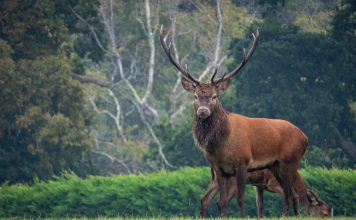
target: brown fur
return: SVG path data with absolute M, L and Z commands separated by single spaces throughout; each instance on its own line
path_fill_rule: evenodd
M 200 120 L 195 116 L 193 122 L 194 137 L 196 144 L 204 151 L 206 150 L 207 152 L 212 153 L 219 147 L 219 143 L 223 142 L 227 137 L 230 132 L 228 124 L 228 119 L 227 115 L 224 110 L 219 102 L 217 105 L 221 106 L 217 108 L 212 116 L 204 120 Z
M 326 217 L 330 216 L 330 212 L 329 207 L 323 200 L 310 190 L 304 182 L 299 174 L 297 173 L 293 187 L 293 202 L 300 202 L 304 207 L 304 209 L 307 215 L 313 217 Z M 269 169 L 257 170 L 259 171 L 248 172 L 246 184 L 250 184 L 255 186 L 256 196 L 256 202 L 258 217 L 262 218 L 263 206 L 263 191 L 266 190 L 273 193 L 277 193 L 283 195 L 283 190 L 277 180 Z M 207 191 L 201 200 L 201 206 L 200 210 L 201 217 L 205 217 L 207 213 L 207 208 L 212 199 L 214 198 L 218 191 L 218 185 L 217 181 L 216 174 L 212 168 L 212 175 L 211 181 Z M 236 178 L 230 178 L 229 183 L 230 186 L 228 196 L 228 201 L 236 194 L 237 188 Z M 294 213 L 299 213 L 298 207 L 295 204 L 294 209 Z
M 218 204 L 221 216 L 226 216 L 228 200 L 228 182 L 231 177 L 235 177 L 238 185 L 238 194 L 237 198 L 240 209 L 240 215 L 244 217 L 244 205 L 243 200 L 247 171 L 269 167 L 276 176 L 284 191 L 286 191 L 283 211 L 283 215 L 287 215 L 289 203 L 292 198 L 292 191 L 291 186 L 298 168 L 301 159 L 305 152 L 308 141 L 306 136 L 295 126 L 287 121 L 275 119 L 257 118 L 251 118 L 232 113 L 226 113 L 219 101 L 214 97 L 221 92 L 214 85 L 206 84 L 201 84 L 189 90 L 196 95 L 195 104 L 195 113 L 193 121 L 193 133 L 195 141 L 212 167 L 217 173 L 221 197 Z M 199 108 L 209 109 L 209 116 L 201 118 L 199 114 Z M 184 87 L 184 80 L 182 80 L 183 85 Z

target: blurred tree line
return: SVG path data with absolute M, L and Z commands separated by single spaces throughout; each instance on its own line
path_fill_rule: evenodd
M 242 57 L 242 47 L 248 48 L 251 42 L 251 34 L 258 27 L 262 36 L 256 53 L 240 75 L 233 80 L 233 86 L 222 97 L 223 104 L 227 110 L 253 117 L 266 117 L 287 119 L 300 127 L 309 137 L 310 145 L 305 158 L 309 165 L 332 167 L 355 167 L 356 153 L 356 98 L 355 88 L 356 80 L 355 67 L 356 37 L 355 0 L 321 1 L 303 1 L 281 0 L 257 1 L 234 0 L 214 1 L 187 0 L 173 1 L 133 1 L 67 0 L 63 1 L 47 0 L 16 1 L 0 0 L 0 181 L 31 181 L 33 177 L 46 178 L 57 175 L 63 170 L 71 170 L 80 175 L 92 174 L 109 175 L 113 174 L 145 172 L 166 167 L 195 166 L 206 165 L 204 158 L 194 145 L 191 132 L 192 97 L 181 90 L 179 75 L 162 51 L 158 38 L 160 25 L 164 23 L 164 31 L 169 32 L 177 58 L 188 65 L 190 72 L 204 80 L 208 80 L 213 68 L 218 65 L 221 73 L 236 66 Z

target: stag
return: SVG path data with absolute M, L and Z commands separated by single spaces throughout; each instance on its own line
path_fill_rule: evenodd
M 309 188 L 305 183 L 298 172 L 295 177 L 295 181 L 293 187 L 293 206 L 295 214 L 299 215 L 298 205 L 297 207 L 298 201 L 302 204 L 307 215 L 311 217 L 330 217 L 330 210 L 328 204 L 324 201 Z M 282 188 L 273 174 L 269 169 L 262 169 L 264 170 L 259 170 L 248 172 L 247 177 L 246 183 L 253 185 L 256 193 L 256 199 L 257 213 L 259 218 L 263 218 L 263 196 L 264 190 L 274 193 L 277 193 L 283 195 L 283 190 Z M 207 191 L 201 200 L 201 207 L 200 211 L 201 217 L 206 217 L 208 205 L 218 192 L 218 184 L 215 171 L 211 169 L 212 174 L 211 177 L 211 181 L 209 187 Z M 231 189 L 230 187 L 228 195 L 228 201 L 236 194 L 237 188 L 236 179 L 231 177 L 230 182 Z
M 167 46 L 166 41 L 168 34 L 164 35 L 162 26 L 160 32 L 160 40 L 164 50 L 170 61 L 182 74 L 181 83 L 184 89 L 194 95 L 194 113 L 192 129 L 195 142 L 202 152 L 210 165 L 216 172 L 220 195 L 218 205 L 221 217 L 226 216 L 228 202 L 229 180 L 236 177 L 237 187 L 237 201 L 239 208 L 241 217 L 244 217 L 244 195 L 247 176 L 247 172 L 268 167 L 273 173 L 282 187 L 284 192 L 283 215 L 287 215 L 292 192 L 292 184 L 301 160 L 307 148 L 308 140 L 306 136 L 301 130 L 291 123 L 284 120 L 260 118 L 251 118 L 238 114 L 226 112 L 218 98 L 223 91 L 227 89 L 230 83 L 230 79 L 238 73 L 245 65 L 249 60 L 256 49 L 259 38 L 259 34 L 258 29 L 253 36 L 253 45 L 247 54 L 244 49 L 243 58 L 240 64 L 230 72 L 223 74 L 220 78 L 217 67 L 212 76 L 210 83 L 202 83 L 189 73 L 187 67 L 183 67 L 174 57 L 171 50 L 171 42 Z

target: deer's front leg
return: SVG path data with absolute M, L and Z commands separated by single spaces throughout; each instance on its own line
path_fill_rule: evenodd
M 209 204 L 214 197 L 217 193 L 219 189 L 218 183 L 215 171 L 211 168 L 211 181 L 208 189 L 201 200 L 200 215 L 201 219 L 202 218 L 206 217 L 207 213 L 207 209 Z
M 219 175 L 217 177 L 219 188 L 220 194 L 220 198 L 217 204 L 219 210 L 220 216 L 221 217 L 226 217 L 227 213 L 227 207 L 229 200 L 228 196 L 229 192 L 229 179 L 232 177 L 228 177 Z
M 238 166 L 236 170 L 237 191 L 237 201 L 239 208 L 240 212 L 240 216 L 243 218 L 245 216 L 244 205 L 244 195 L 247 177 L 247 168 L 244 166 Z
M 256 204 L 257 208 L 258 218 L 262 218 L 263 216 L 263 189 L 262 187 L 258 187 L 254 186 L 256 200 Z

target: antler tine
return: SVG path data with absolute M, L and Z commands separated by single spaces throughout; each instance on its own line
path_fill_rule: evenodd
M 216 66 L 212 76 L 211 78 L 211 82 L 213 85 L 214 81 L 214 80 L 216 76 L 218 71 L 218 67 Z
M 164 35 L 163 32 L 163 25 L 161 25 L 160 32 L 160 41 L 163 47 L 166 54 L 173 65 L 182 73 L 182 77 L 190 81 L 196 85 L 200 84 L 199 80 L 195 79 L 191 74 L 189 74 L 188 70 L 179 64 L 179 63 L 173 56 L 171 52 L 171 41 L 167 47 L 166 40 L 167 36 L 168 38 L 168 34 Z
M 253 38 L 253 44 L 247 54 L 245 48 L 243 50 L 243 58 L 240 64 L 234 69 L 230 72 L 229 73 L 225 73 L 221 78 L 215 81 L 214 80 L 212 77 L 212 83 L 217 83 L 230 78 L 238 73 L 249 60 L 255 51 L 257 47 L 259 39 L 259 31 L 257 28 L 256 32 L 256 36 L 253 32 L 252 34 Z

